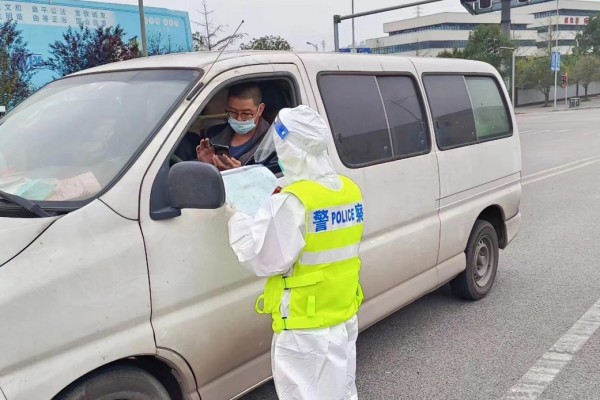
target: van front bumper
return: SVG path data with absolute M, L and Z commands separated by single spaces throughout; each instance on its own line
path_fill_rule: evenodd
M 508 246 L 517 235 L 520 230 L 522 217 L 520 212 L 513 217 L 505 222 L 506 228 L 506 245 Z

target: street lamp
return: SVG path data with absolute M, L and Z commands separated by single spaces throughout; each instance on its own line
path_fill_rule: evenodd
M 318 49 L 318 45 L 307 41 L 306 44 L 311 45 L 315 50 L 316 52 L 320 51 Z
M 353 53 L 356 52 L 355 39 L 355 22 L 353 17 L 352 20 L 352 51 Z M 351 14 L 354 14 L 354 0 L 352 0 L 351 9 Z
M 142 50 L 142 54 L 144 57 L 148 57 L 147 41 L 145 24 L 144 9 L 143 0 L 139 0 L 139 8 L 140 22 L 141 32 Z
M 516 56 L 516 52 L 517 48 L 507 47 L 500 47 L 500 49 L 512 50 L 511 60 L 512 58 L 511 65 L 512 69 L 511 76 L 511 97 L 513 108 L 516 106 L 515 95 L 515 70 Z

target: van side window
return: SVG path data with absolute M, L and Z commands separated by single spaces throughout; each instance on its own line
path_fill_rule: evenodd
M 340 158 L 348 167 L 358 167 L 428 153 L 430 149 L 427 127 L 423 120 L 423 108 L 415 86 L 414 79 L 404 76 L 341 75 L 330 74 L 319 77 L 319 85 Z
M 433 117 L 438 147 L 443 150 L 472 144 L 498 138 L 511 136 L 512 133 L 505 104 L 502 99 L 499 89 L 493 78 L 481 76 L 443 75 L 425 75 L 423 80 Z
M 470 96 L 474 112 L 475 123 L 478 140 L 486 140 L 498 137 L 510 136 L 510 126 L 506 109 L 499 91 L 496 85 L 492 79 L 488 77 L 466 77 L 466 82 Z
M 391 141 L 378 87 L 375 76 L 324 75 L 320 78 L 319 84 L 340 157 L 347 164 L 357 166 L 392 158 Z
M 379 86 L 385 107 L 392 139 L 394 156 L 399 156 L 403 158 L 421 154 L 428 153 L 430 149 L 429 136 L 426 122 L 424 121 L 422 104 L 418 97 L 413 80 L 407 77 L 387 76 L 377 78 Z

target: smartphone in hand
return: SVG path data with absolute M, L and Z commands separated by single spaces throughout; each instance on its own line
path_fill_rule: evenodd
M 211 145 L 213 148 L 216 155 L 225 155 L 230 156 L 229 150 L 229 146 L 222 145 L 216 144 L 212 144 L 211 142 Z

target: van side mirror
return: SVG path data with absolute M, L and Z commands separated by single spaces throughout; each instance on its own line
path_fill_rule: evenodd
M 210 164 L 195 161 L 179 162 L 170 168 L 168 179 L 168 186 L 170 202 L 171 207 L 178 209 L 216 209 L 222 207 L 225 202 L 225 190 L 223 180 L 221 174 L 216 167 Z

